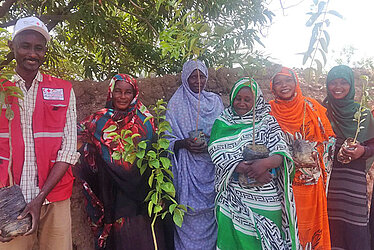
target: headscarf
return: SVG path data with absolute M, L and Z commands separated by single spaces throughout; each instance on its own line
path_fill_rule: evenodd
M 248 112 L 242 116 L 237 115 L 233 107 L 233 102 L 236 96 L 241 89 L 245 87 L 249 87 L 253 92 L 255 99 L 256 104 L 255 107 L 255 124 L 261 122 L 265 117 L 269 115 L 270 109 L 270 105 L 265 102 L 262 92 L 257 83 L 252 79 L 245 77 L 237 81 L 231 90 L 229 95 L 230 99 L 230 106 L 224 110 L 222 114 L 220 115 L 220 119 L 225 122 L 227 126 L 222 127 L 216 131 L 218 133 L 212 133 L 210 143 L 214 142 L 217 139 L 228 136 L 231 134 L 235 134 L 241 131 L 242 129 L 253 126 L 253 108 Z
M 275 99 L 270 101 L 271 109 L 271 113 L 277 120 L 283 131 L 291 133 L 293 136 L 296 132 L 300 132 L 303 136 L 303 131 L 305 131 L 305 140 L 320 142 L 328 141 L 329 137 L 334 136 L 334 134 L 329 121 L 326 116 L 326 109 L 314 99 L 303 96 L 301 89 L 299 85 L 299 80 L 295 72 L 291 69 L 283 66 L 272 78 L 270 82 L 270 89 L 272 89 L 274 78 L 278 75 L 283 75 L 292 77 L 296 83 L 295 92 L 295 96 L 290 100 Z M 304 128 L 302 127 L 304 122 Z
M 297 231 L 295 206 L 291 184 L 291 177 L 294 171 L 292 162 L 287 145 L 283 137 L 283 133 L 275 118 L 269 114 L 270 110 L 270 105 L 265 102 L 262 92 L 258 85 L 253 79 L 246 77 L 237 81 L 234 85 L 230 93 L 230 106 L 226 108 L 216 120 L 212 129 L 211 138 L 208 150 L 211 156 L 213 162 L 216 166 L 215 175 L 215 189 L 217 193 L 216 204 L 225 210 L 230 212 L 228 218 L 240 218 L 240 220 L 233 219 L 234 228 L 248 235 L 248 231 L 254 230 L 260 240 L 263 249 L 299 249 Z M 273 182 L 258 187 L 246 189 L 241 187 L 236 179 L 232 177 L 237 165 L 244 160 L 243 155 L 243 150 L 246 145 L 253 142 L 254 139 L 256 144 L 265 145 L 269 151 L 269 155 L 279 154 L 284 159 L 275 182 L 279 191 L 279 198 L 282 208 L 282 226 L 280 231 L 274 222 L 262 214 L 266 214 L 266 210 L 261 214 L 251 208 L 258 208 L 249 197 L 255 195 L 259 200 L 264 199 L 263 192 L 267 192 L 273 188 Z M 250 87 L 254 95 L 256 107 L 242 116 L 237 115 L 232 104 L 240 89 L 245 87 Z M 253 110 L 255 110 L 255 126 L 253 126 Z M 255 130 L 255 138 L 253 138 L 253 130 Z
M 172 143 L 176 140 L 180 140 L 189 137 L 188 132 L 196 129 L 196 122 L 198 110 L 198 102 L 199 94 L 192 91 L 189 86 L 188 79 L 195 69 L 199 69 L 206 77 L 208 82 L 208 69 L 202 61 L 198 60 L 189 60 L 183 65 L 183 69 L 181 77 L 182 81 L 182 85 L 178 88 L 170 100 L 168 106 L 167 118 L 172 125 L 173 135 L 178 138 L 172 139 Z M 202 129 L 205 134 L 209 136 L 214 121 L 223 109 L 223 105 L 221 99 L 216 93 L 208 92 L 202 89 L 200 95 L 200 108 L 198 129 Z
M 100 110 L 94 114 L 83 120 L 78 128 L 78 133 L 81 140 L 86 141 L 91 141 L 95 144 L 97 148 L 101 149 L 101 153 L 107 164 L 114 164 L 113 160 L 111 157 L 111 153 L 124 145 L 119 144 L 118 146 L 114 147 L 112 143 L 113 138 L 106 136 L 111 132 L 105 132 L 103 131 L 113 124 L 118 128 L 114 132 L 121 133 L 121 130 L 125 129 L 130 130 L 134 133 L 138 133 L 141 135 L 138 141 L 143 140 L 149 140 L 152 138 L 154 130 L 154 122 L 152 118 L 143 124 L 144 119 L 151 115 L 145 106 L 138 100 L 139 92 L 138 86 L 136 80 L 127 74 L 116 74 L 111 80 L 108 87 L 107 102 L 105 108 Z M 127 110 L 123 111 L 115 110 L 113 106 L 113 100 L 112 102 L 114 86 L 117 81 L 124 81 L 128 83 L 133 87 L 134 93 L 134 97 Z M 127 163 L 128 162 L 122 163 L 116 160 L 116 164 L 123 165 L 127 168 L 131 168 L 131 164 Z
M 135 144 L 145 139 L 148 145 L 154 134 L 154 122 L 152 117 L 144 123 L 145 119 L 151 115 L 146 108 L 138 99 L 139 91 L 136 80 L 130 76 L 125 74 L 118 74 L 111 79 L 108 90 L 107 101 L 105 108 L 100 110 L 83 120 L 78 126 L 78 140 L 85 144 L 80 148 L 81 156 L 81 161 L 75 168 L 75 175 L 83 181 L 84 193 L 88 201 L 86 207 L 88 215 L 92 222 L 92 227 L 97 238 L 100 248 L 104 243 L 110 232 L 113 224 L 117 231 L 123 224 L 119 218 L 131 216 L 143 212 L 142 209 L 147 192 L 147 181 L 146 175 L 141 175 L 139 170 L 136 164 L 113 159 L 112 156 L 113 152 L 125 146 L 121 143 L 113 143 L 114 136 L 109 136 L 110 132 L 103 132 L 111 126 L 115 126 L 115 129 L 110 131 L 120 134 L 123 129 L 130 130 L 141 135 L 134 140 Z M 124 81 L 128 83 L 133 87 L 134 93 L 134 97 L 127 110 L 123 111 L 115 110 L 112 101 L 114 88 L 117 81 Z
M 359 104 L 354 101 L 355 92 L 354 83 L 354 75 L 352 70 L 350 67 L 343 65 L 339 65 L 332 68 L 329 72 L 326 80 L 327 96 L 325 102 L 327 105 L 328 116 L 331 122 L 334 131 L 338 138 L 345 139 L 349 137 L 354 137 L 357 129 L 357 121 L 354 121 L 354 115 L 359 109 Z M 359 133 L 357 139 L 361 143 L 374 138 L 374 119 L 369 110 L 365 108 L 364 113 L 366 116 L 361 115 L 361 119 L 365 119 L 360 125 L 362 128 Z M 328 85 L 330 81 L 340 78 L 345 79 L 350 85 L 350 89 L 347 95 L 342 99 L 335 99 L 328 90 Z
M 177 154 L 172 156 L 174 180 L 173 181 L 177 191 L 178 200 L 182 204 L 188 205 L 194 208 L 194 213 L 199 213 L 203 210 L 211 210 L 214 205 L 214 194 L 213 189 L 214 181 L 214 167 L 208 154 L 194 154 L 183 148 Z M 208 70 L 204 63 L 199 60 L 189 60 L 183 66 L 183 70 L 181 76 L 182 80 L 182 84 L 176 91 L 168 103 L 166 115 L 166 120 L 169 121 L 172 129 L 172 138 L 170 138 L 170 150 L 174 150 L 174 145 L 177 140 L 182 140 L 189 137 L 189 132 L 196 129 L 196 122 L 198 111 L 198 101 L 199 95 L 191 90 L 188 84 L 188 79 L 194 70 L 198 69 L 206 76 L 208 82 Z M 216 93 L 208 92 L 203 89 L 200 94 L 200 107 L 198 129 L 201 129 L 209 138 L 214 121 L 223 110 L 223 105 L 220 97 Z M 209 192 L 205 190 L 213 190 Z

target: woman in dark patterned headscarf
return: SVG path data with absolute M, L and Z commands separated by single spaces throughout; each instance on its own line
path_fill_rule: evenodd
M 110 127 L 110 131 L 120 133 L 124 129 L 140 134 L 136 143 L 143 140 L 151 140 L 154 134 L 153 118 L 144 123 L 145 119 L 151 115 L 146 108 L 138 99 L 139 90 L 135 79 L 128 75 L 118 74 L 112 78 L 109 87 L 106 107 L 100 110 L 83 120 L 78 127 L 78 139 L 84 145 L 80 148 L 81 154 L 81 162 L 76 168 L 77 175 L 83 181 L 84 193 L 88 201 L 86 208 L 94 232 L 96 249 L 154 249 L 151 231 L 150 220 L 147 215 L 144 200 L 147 193 L 147 174 L 141 175 L 135 163 L 133 164 L 112 158 L 112 153 L 124 145 L 114 142 L 112 137 L 105 130 Z M 159 248 L 163 249 L 163 241 L 159 241 Z
M 362 117 L 366 119 L 359 125 L 362 126 L 357 138 L 358 144 L 342 151 L 344 155 L 351 158 L 350 162 L 346 164 L 340 163 L 337 159 L 337 154 L 343 143 L 346 138 L 355 136 L 357 125 L 357 121 L 355 121 L 355 115 L 359 109 L 359 104 L 354 101 L 355 92 L 354 83 L 354 77 L 352 69 L 347 66 L 340 65 L 331 69 L 327 77 L 327 97 L 325 101 L 327 109 L 327 114 L 337 138 L 335 156 L 330 181 L 328 195 L 328 211 L 332 249 L 356 249 L 365 250 L 370 248 L 370 237 L 368 223 L 368 211 L 366 191 L 366 160 L 370 157 L 374 155 L 374 120 L 372 115 L 369 110 L 365 109 Z

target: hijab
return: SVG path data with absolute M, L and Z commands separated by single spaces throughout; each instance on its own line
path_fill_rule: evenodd
M 354 119 L 355 114 L 359 110 L 360 104 L 354 101 L 355 92 L 354 81 L 354 75 L 352 70 L 350 67 L 343 65 L 339 65 L 332 68 L 329 72 L 326 80 L 327 96 L 325 101 L 328 113 L 327 114 L 331 122 L 334 131 L 338 138 L 345 139 L 349 137 L 354 137 L 357 129 L 357 123 Z M 364 108 L 361 119 L 366 119 L 359 125 L 362 127 L 358 134 L 357 140 L 361 143 L 374 138 L 374 118 L 368 109 Z M 328 86 L 331 81 L 340 78 L 345 79 L 350 85 L 350 89 L 347 95 L 342 99 L 335 99 L 328 90 Z
M 296 85 L 295 90 L 295 96 L 290 100 L 275 99 L 270 101 L 271 109 L 271 113 L 277 120 L 283 131 L 289 132 L 293 135 L 297 132 L 303 133 L 305 130 L 305 140 L 321 142 L 328 140 L 329 136 L 335 136 L 329 121 L 326 115 L 326 109 L 315 100 L 314 99 L 303 96 L 299 83 L 299 80 L 296 73 L 291 69 L 283 66 L 272 78 L 270 82 L 270 89 L 272 90 L 274 78 L 278 75 L 283 75 L 292 77 L 294 80 Z

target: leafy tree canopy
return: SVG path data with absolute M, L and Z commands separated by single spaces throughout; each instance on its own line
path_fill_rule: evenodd
M 255 41 L 261 43 L 260 38 L 261 29 L 271 21 L 273 13 L 268 10 L 264 0 L 218 0 L 214 1 L 200 0 L 59 0 L 46 0 L 42 1 L 28 0 L 2 0 L 0 8 L 0 28 L 6 28 L 14 25 L 17 19 L 31 15 L 39 17 L 45 23 L 53 35 L 49 48 L 45 70 L 57 76 L 76 79 L 85 78 L 103 80 L 118 72 L 124 72 L 136 75 L 143 73 L 147 74 L 152 72 L 158 75 L 180 71 L 182 63 L 193 55 L 197 55 L 211 66 L 230 66 L 234 63 L 250 61 Z M 10 37 L 4 30 L 0 30 L 0 44 L 2 65 L 7 65 L 14 58 L 6 49 L 6 40 Z

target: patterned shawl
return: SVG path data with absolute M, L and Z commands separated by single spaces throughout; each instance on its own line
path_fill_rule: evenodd
M 294 71 L 286 67 L 282 67 L 272 78 L 270 82 L 270 89 L 272 89 L 273 79 L 278 75 L 284 75 L 293 77 L 296 83 L 295 96 L 292 100 L 284 100 L 276 99 L 270 101 L 271 109 L 271 113 L 276 119 L 284 132 L 288 132 L 293 135 L 298 131 L 302 136 L 305 131 L 305 140 L 318 143 L 316 148 L 320 156 L 319 159 L 320 166 L 323 171 L 325 186 L 327 178 L 325 171 L 325 168 L 328 172 L 331 168 L 332 161 L 328 161 L 328 156 L 329 148 L 334 145 L 334 133 L 326 114 L 326 109 L 314 99 L 303 96 L 301 89 L 300 89 L 298 77 Z M 307 174 L 306 170 L 302 171 Z M 316 177 L 318 178 L 319 173 Z
M 113 137 L 107 137 L 108 133 L 103 131 L 110 126 L 113 125 L 117 127 L 116 132 L 120 134 L 122 129 L 130 130 L 141 135 L 138 141 L 143 140 L 151 140 L 154 133 L 154 128 L 153 117 L 144 124 L 144 121 L 150 114 L 146 108 L 138 99 L 139 90 L 135 79 L 128 75 L 123 74 L 119 74 L 113 77 L 109 85 L 107 103 L 105 108 L 100 110 L 83 120 L 78 126 L 78 140 L 84 143 L 80 150 L 81 152 L 81 162 L 75 168 L 75 173 L 83 182 L 86 197 L 88 201 L 86 208 L 92 224 L 96 238 L 95 242 L 99 245 L 103 245 L 113 223 L 117 223 L 119 218 L 129 216 L 133 216 L 141 212 L 144 200 L 147 193 L 146 177 L 141 175 L 135 163 L 133 164 L 112 159 L 111 154 L 123 144 L 112 143 Z M 134 98 L 126 111 L 118 111 L 114 109 L 112 102 L 112 94 L 116 81 L 125 81 L 133 86 L 135 94 Z M 99 236 L 101 241 L 97 242 Z M 122 224 L 118 226 L 120 228 Z
M 342 99 L 335 99 L 327 90 L 327 96 L 325 102 L 327 105 L 328 116 L 331 122 L 332 127 L 338 138 L 342 139 L 342 141 L 349 137 L 354 137 L 356 132 L 357 122 L 353 120 L 355 114 L 359 108 L 359 104 L 354 101 L 355 92 L 354 83 L 354 75 L 352 69 L 347 66 L 343 65 L 339 65 L 332 68 L 329 72 L 326 81 L 326 88 L 331 80 L 342 78 L 346 80 L 350 85 L 350 90 L 346 97 Z M 371 139 L 374 138 L 374 119 L 367 108 L 365 112 L 368 116 L 362 117 L 367 119 L 360 125 L 364 128 L 359 131 L 357 140 L 362 143 Z
M 173 163 L 174 183 L 176 187 L 179 203 L 192 206 L 197 214 L 201 209 L 211 209 L 214 205 L 214 192 L 206 192 L 210 189 L 213 190 L 214 171 L 214 167 L 208 154 L 193 154 L 185 149 L 180 149 L 177 155 L 172 156 Z M 184 139 L 189 137 L 188 132 L 196 129 L 196 121 L 198 110 L 198 95 L 189 88 L 188 79 L 195 69 L 199 69 L 208 79 L 208 70 L 204 63 L 198 60 L 189 60 L 183 66 L 182 77 L 182 84 L 176 91 L 170 100 L 167 107 L 166 118 L 171 123 L 173 138 L 170 138 L 170 149 L 173 150 L 175 141 Z M 223 105 L 220 97 L 214 93 L 202 90 L 200 94 L 200 104 L 199 123 L 198 128 L 203 130 L 204 133 L 209 136 L 214 121 L 223 109 Z M 194 194 L 206 194 L 198 197 Z M 207 207 L 209 203 L 210 208 Z
M 130 130 L 134 133 L 138 133 L 142 136 L 138 140 L 148 140 L 152 139 L 154 128 L 154 123 L 153 119 L 148 120 L 144 125 L 143 122 L 145 118 L 151 115 L 145 106 L 138 100 L 139 90 L 136 80 L 130 76 L 125 74 L 117 74 L 111 79 L 108 90 L 107 101 L 105 108 L 100 110 L 83 120 L 78 128 L 79 139 L 84 142 L 93 142 L 99 151 L 106 163 L 112 165 L 121 165 L 126 169 L 131 168 L 131 164 L 127 162 L 123 163 L 113 160 L 111 157 L 111 153 L 124 145 L 113 146 L 112 142 L 113 138 L 112 137 L 108 138 L 107 135 L 110 132 L 102 132 L 113 124 L 118 128 L 114 132 L 120 133 L 122 129 Z M 125 81 L 133 86 L 135 95 L 129 107 L 126 111 L 120 111 L 114 109 L 112 100 L 113 92 L 116 81 Z
M 238 81 L 234 85 L 230 95 L 230 103 L 232 104 L 238 92 L 241 88 L 251 86 L 256 99 L 255 136 L 255 140 L 256 144 L 264 144 L 269 150 L 271 155 L 277 154 L 282 156 L 284 164 L 280 167 L 280 171 L 277 178 L 268 184 L 261 186 L 250 188 L 243 188 L 231 177 L 235 169 L 239 162 L 243 161 L 243 149 L 248 143 L 252 143 L 253 125 L 252 121 L 253 117 L 253 110 L 242 116 L 236 115 L 232 106 L 227 107 L 215 122 L 212 129 L 210 145 L 208 150 L 216 167 L 215 187 L 217 192 L 216 205 L 221 207 L 230 212 L 235 228 L 239 228 L 242 233 L 250 235 L 254 234 L 261 239 L 262 249 L 299 249 L 295 207 L 291 183 L 291 176 L 293 172 L 293 163 L 288 151 L 287 145 L 283 138 L 283 133 L 276 120 L 273 116 L 269 115 L 270 109 L 270 105 L 266 103 L 261 90 L 253 79 L 243 78 Z M 276 190 L 281 194 L 282 224 L 282 233 L 272 220 L 252 211 L 252 208 L 267 210 L 273 209 L 269 207 L 264 207 L 250 199 L 250 197 L 257 197 L 260 199 L 267 200 L 266 194 L 271 190 Z

